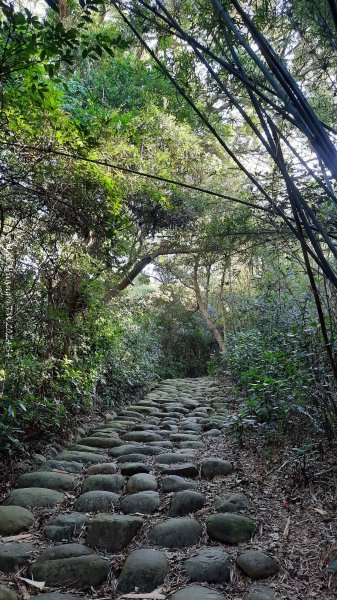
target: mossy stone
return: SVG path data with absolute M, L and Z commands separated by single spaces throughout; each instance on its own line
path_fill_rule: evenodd
M 14 571 L 17 567 L 21 567 L 28 563 L 36 547 L 31 543 L 24 543 L 26 542 L 18 543 L 19 542 L 1 543 L 0 541 L 0 571 L 7 573 Z
M 186 587 L 182 588 L 173 594 L 170 598 L 170 600 L 225 600 L 225 598 L 222 594 L 217 591 L 213 589 L 198 585 L 191 585 Z
M 50 586 L 69 586 L 83 589 L 97 586 L 103 583 L 107 578 L 110 569 L 110 565 L 108 560 L 97 555 L 92 550 L 81 544 L 67 544 L 50 548 L 43 552 L 37 560 L 32 566 L 31 572 L 35 580 L 44 581 Z
M 27 509 L 20 506 L 11 505 L 7 506 L 0 506 L 0 536 L 9 536 L 18 534 L 21 532 L 29 529 L 35 521 L 34 515 Z
M 120 497 L 116 493 L 102 490 L 96 490 L 94 491 L 87 492 L 79 496 L 75 502 L 74 507 L 75 511 L 86 512 L 106 512 L 113 511 L 119 507 Z
M 202 528 L 199 522 L 190 518 L 172 518 L 155 525 L 150 529 L 148 534 L 150 542 L 158 546 L 169 548 L 182 548 L 195 545 L 199 541 L 202 532 Z
M 58 491 L 70 491 L 74 489 L 76 482 L 75 478 L 69 474 L 65 473 L 59 473 L 51 471 L 37 471 L 35 472 L 25 473 L 18 478 L 17 485 L 20 488 L 27 488 L 32 487 L 45 488 Z
M 0 584 L 0 600 L 17 600 L 17 595 L 15 591 L 4 585 Z
M 64 498 L 64 494 L 57 491 L 45 488 L 34 487 L 30 488 L 21 488 L 12 490 L 8 497 L 4 500 L 4 505 L 14 505 L 29 508 L 47 508 L 55 506 L 57 503 L 62 502 Z
M 113 553 L 117 552 L 126 546 L 134 537 L 143 524 L 142 518 L 136 516 L 126 515 L 117 515 L 101 514 L 89 521 L 86 537 L 86 542 L 89 546 L 107 551 Z
M 168 561 L 164 553 L 153 549 L 139 549 L 134 551 L 129 555 L 124 564 L 120 575 L 118 579 L 117 592 L 124 594 L 132 592 L 137 588 L 140 593 L 147 593 L 151 592 L 164 582 L 168 567 Z
M 242 542 L 249 541 L 255 530 L 256 526 L 253 520 L 248 517 L 233 513 L 218 513 L 210 516 L 207 520 L 207 534 L 213 539 L 230 544 L 237 544 Z
M 107 491 L 117 493 L 121 491 L 124 485 L 125 481 L 123 476 L 119 474 L 97 474 L 93 475 L 89 475 L 84 481 L 82 487 L 82 493 L 99 490 L 102 491 Z

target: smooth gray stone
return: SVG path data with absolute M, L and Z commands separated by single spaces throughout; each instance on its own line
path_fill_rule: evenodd
M 221 430 L 223 428 L 224 424 L 224 419 L 217 419 L 213 417 L 212 420 L 209 419 L 201 421 L 203 422 L 203 428 L 204 432 L 206 432 L 215 429 Z
M 42 471 L 48 471 L 59 470 L 75 474 L 80 473 L 83 469 L 83 464 L 79 462 L 73 461 L 47 460 L 49 461 L 44 462 L 42 466 L 37 470 Z
M 140 462 L 136 462 L 136 463 L 131 462 L 129 463 L 123 463 L 121 467 L 121 471 L 122 475 L 127 476 L 131 476 L 140 473 L 148 473 L 151 471 L 151 467 L 145 464 Z
M 87 492 L 99 490 L 103 491 L 107 491 L 117 493 L 121 491 L 124 485 L 125 481 L 123 476 L 119 474 L 114 474 L 110 475 L 106 474 L 98 474 L 94 475 L 89 475 L 84 481 L 82 487 L 82 494 Z
M 190 420 L 186 421 L 183 421 L 180 426 L 180 427 L 183 431 L 187 431 L 199 433 L 202 429 L 202 425 L 194 421 Z
M 222 498 L 217 497 L 214 502 L 214 507 L 217 512 L 238 512 L 249 508 L 250 504 L 249 500 L 245 494 L 241 493 L 235 493 L 233 494 L 228 494 Z
M 59 473 L 51 471 L 43 472 L 45 471 L 37 471 L 35 472 L 25 473 L 18 478 L 17 487 L 22 488 L 36 487 L 41 488 L 45 488 L 62 492 L 66 491 L 70 491 L 74 489 L 76 482 L 74 477 L 66 473 Z
M 142 491 L 150 490 L 157 491 L 158 489 L 158 485 L 156 479 L 153 475 L 145 473 L 140 473 L 131 476 L 127 482 L 126 491 L 129 494 L 133 494 Z
M 220 437 L 221 435 L 221 431 L 217 429 L 210 429 L 204 433 L 204 436 L 209 437 Z
M 134 410 L 131 410 L 127 409 L 120 412 L 119 417 L 134 419 L 139 419 L 143 417 L 143 416 L 141 413 Z
M 192 441 L 201 441 L 200 436 L 198 435 L 183 433 L 172 433 L 169 439 L 173 442 Z
M 162 441 L 149 442 L 148 445 L 155 447 L 157 447 L 164 450 L 173 448 L 173 443 L 169 441 L 165 440 L 160 440 Z
M 168 465 L 179 464 L 192 461 L 194 459 L 194 455 L 193 454 L 175 453 L 166 453 L 164 454 L 160 454 L 156 457 L 155 462 L 158 464 L 163 464 Z
M 120 497 L 116 493 L 105 491 L 99 490 L 87 492 L 79 496 L 75 502 L 73 507 L 75 511 L 86 512 L 106 512 L 113 511 L 119 507 Z
M 129 555 L 124 564 L 120 575 L 118 579 L 117 592 L 125 594 L 133 592 L 136 587 L 140 593 L 147 593 L 151 592 L 164 582 L 168 567 L 168 561 L 164 553 L 153 549 L 139 549 L 134 551 Z
M 66 545 L 55 546 L 48 549 L 43 552 L 32 566 L 31 572 L 35 580 L 40 581 L 45 581 L 48 586 L 62 586 L 75 587 L 79 589 L 83 589 L 100 585 L 107 579 L 110 568 L 109 560 L 94 554 L 92 550 L 81 544 L 64 544 Z
M 132 454 L 129 454 L 123 455 L 117 458 L 117 462 L 120 464 L 134 462 L 143 462 L 145 457 L 144 458 L 144 454 L 135 453 L 137 454 L 130 453 Z
M 140 454 L 152 456 L 160 453 L 160 449 L 152 446 L 141 445 L 131 444 L 125 444 L 117 448 L 113 448 L 109 450 L 109 454 L 114 457 L 119 457 L 125 454 Z
M 65 450 L 55 458 L 56 460 L 63 461 L 71 461 L 80 462 L 86 464 L 93 464 L 101 462 L 106 462 L 107 458 L 104 454 L 100 454 L 92 452 L 85 452 L 77 451 Z
M 170 598 L 170 600 L 225 600 L 225 597 L 220 593 L 213 589 L 202 586 L 196 585 L 190 585 L 175 592 Z
M 256 550 L 248 550 L 239 555 L 236 561 L 241 570 L 252 579 L 262 579 L 270 577 L 278 573 L 280 568 L 278 562 L 271 556 Z
M 148 490 L 126 496 L 121 503 L 121 509 L 123 513 L 127 514 L 134 513 L 151 514 L 160 508 L 160 501 L 158 492 Z
M 131 405 L 128 407 L 128 411 L 133 411 L 133 410 L 138 412 L 138 414 L 140 413 L 141 418 L 144 418 L 144 415 L 152 414 L 156 414 L 160 410 L 155 407 L 153 407 L 143 406 L 139 404 L 134 404 L 136 405 Z
M 276 600 L 276 597 L 274 591 L 270 588 L 266 586 L 251 586 L 247 591 L 244 597 L 244 600 Z
M 181 548 L 195 545 L 200 539 L 202 532 L 202 528 L 199 522 L 190 518 L 172 518 L 153 526 L 149 531 L 148 535 L 150 542 L 155 545 L 170 548 Z
M 211 479 L 217 476 L 226 475 L 230 474 L 234 470 L 232 465 L 229 461 L 223 460 L 215 457 L 213 458 L 207 458 L 201 462 L 201 475 L 207 479 Z
M 88 518 L 87 516 L 79 513 L 68 513 L 64 514 L 61 514 L 47 522 L 44 528 L 44 534 L 46 538 L 56 542 L 60 542 L 67 539 L 67 540 L 80 531 L 83 525 L 87 522 Z
M 230 558 L 229 554 L 219 547 L 213 547 L 201 549 L 197 555 L 190 558 L 185 561 L 184 566 L 187 575 L 191 581 L 195 581 L 220 584 L 228 582 L 230 579 Z
M 218 513 L 210 516 L 207 520 L 207 533 L 212 538 L 219 541 L 230 544 L 236 544 L 242 542 L 249 541 L 255 530 L 256 526 L 253 520 L 248 517 L 233 513 Z
M 196 450 L 201 448 L 204 446 L 203 442 L 197 441 L 184 441 L 180 442 L 180 448 L 183 449 L 196 449 Z
M 10 542 L 4 543 L 0 542 L 0 571 L 7 573 L 14 571 L 16 567 L 21 567 L 28 563 L 36 547 L 31 543 L 26 543 Z
M 123 439 L 127 441 L 138 442 L 145 442 L 161 441 L 162 437 L 158 434 L 151 431 L 131 431 L 123 434 Z
M 158 431 L 158 425 L 151 423 L 147 422 L 145 423 L 139 423 L 134 426 L 134 431 Z
M 178 414 L 183 415 L 187 414 L 189 412 L 187 408 L 182 406 L 183 405 L 179 404 L 170 403 L 169 406 L 170 412 L 174 412 Z
M 68 447 L 67 451 L 73 451 L 86 454 L 86 453 L 91 454 L 92 452 L 97 453 L 102 453 L 102 449 L 100 448 L 96 448 L 84 445 L 77 443 Z
M 4 585 L 0 584 L 0 600 L 17 600 L 17 595 L 15 591 Z
M 117 470 L 116 464 L 114 463 L 109 462 L 107 463 L 101 463 L 90 466 L 87 470 L 87 475 L 109 474 L 115 474 Z
M 110 448 L 117 447 L 123 444 L 122 440 L 116 437 L 105 437 L 97 436 L 99 437 L 92 436 L 80 439 L 80 444 L 89 447 L 104 449 L 108 449 Z
M 162 478 L 162 492 L 167 493 L 180 491 L 189 489 L 193 490 L 197 489 L 197 483 L 187 480 L 182 477 L 175 475 L 169 475 Z
M 11 505 L 7 506 L 0 506 L 0 536 L 9 536 L 18 534 L 29 529 L 35 521 L 34 515 L 27 509 L 20 506 Z
M 198 470 L 196 465 L 189 462 L 181 464 L 169 465 L 157 465 L 163 475 L 174 475 L 182 477 L 187 477 L 194 478 L 198 477 Z
M 176 493 L 173 497 L 171 501 L 169 513 L 171 517 L 184 516 L 196 512 L 203 508 L 205 503 L 205 497 L 200 493 L 196 491 L 192 490 L 184 490 Z
M 27 508 L 38 508 L 45 507 L 49 508 L 64 500 L 64 494 L 57 491 L 44 488 L 32 488 L 21 488 L 12 490 L 8 497 L 4 501 L 3 505 L 12 505 L 21 506 Z
M 143 524 L 143 519 L 137 516 L 125 515 L 117 515 L 101 514 L 89 521 L 86 537 L 86 542 L 89 546 L 96 547 L 111 553 L 117 552 L 129 544 Z

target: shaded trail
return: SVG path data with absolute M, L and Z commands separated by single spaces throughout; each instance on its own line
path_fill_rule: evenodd
M 196 379 L 166 380 L 136 404 L 128 406 L 114 418 L 95 428 L 91 433 L 53 459 L 47 459 L 38 471 L 27 473 L 19 477 L 17 484 L 0 508 L 0 563 L 1 583 L 10 584 L 11 591 L 0 588 L 0 600 L 14 600 L 13 590 L 36 595 L 36 600 L 73 600 L 73 596 L 107 598 L 136 592 L 144 597 L 155 590 L 161 595 L 153 598 L 179 600 L 219 600 L 238 597 L 234 589 L 238 571 L 245 574 L 245 600 L 273 600 L 278 585 L 274 577 L 268 585 L 252 583 L 257 579 L 267 579 L 279 573 L 279 565 L 275 558 L 255 548 L 252 539 L 259 523 L 251 516 L 251 500 L 243 493 L 228 493 L 227 482 L 236 483 L 235 456 L 227 457 L 224 450 L 225 428 L 228 412 L 225 394 L 211 378 Z M 41 594 L 32 586 L 21 581 L 20 576 L 47 584 Z

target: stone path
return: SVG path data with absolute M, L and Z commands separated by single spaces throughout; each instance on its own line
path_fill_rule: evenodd
M 0 600 L 16 600 L 18 576 L 47 583 L 41 594 L 29 585 L 29 593 L 37 600 L 75 600 L 79 598 L 121 596 L 136 592 L 145 597 L 156 589 L 164 600 L 223 600 L 231 597 L 231 574 L 238 570 L 246 575 L 247 584 L 244 600 L 271 600 L 276 598 L 272 587 L 255 581 L 269 579 L 278 573 L 279 565 L 275 557 L 254 549 L 253 539 L 257 524 L 250 516 L 250 500 L 243 492 L 226 494 L 226 479 L 236 466 L 214 451 L 218 437 L 224 435 L 227 413 L 226 399 L 214 379 L 166 380 L 140 401 L 127 407 L 115 418 L 94 429 L 89 435 L 51 459 L 47 459 L 37 471 L 22 475 L 0 508 L 0 583 Z M 239 548 L 235 560 L 230 551 Z M 219 488 L 223 494 L 214 494 Z

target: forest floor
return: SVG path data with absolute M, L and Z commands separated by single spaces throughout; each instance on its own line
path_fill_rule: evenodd
M 329 564 L 337 557 L 336 482 L 335 448 L 325 449 L 320 444 L 308 454 L 299 455 L 287 440 L 271 446 L 262 435 L 255 432 L 244 438 L 244 444 L 228 433 L 226 425 L 236 406 L 231 387 L 209 378 L 188 380 L 166 380 L 143 398 L 103 423 L 91 424 L 91 434 L 58 456 L 53 452 L 38 470 L 18 480 L 19 495 L 13 490 L 0 508 L 0 531 L 3 535 L 0 546 L 0 584 L 6 584 L 22 600 L 57 600 L 45 594 L 56 591 L 101 600 L 113 597 L 161 600 L 240 600 L 277 600 L 335 599 L 337 594 L 337 575 L 328 571 Z M 216 498 L 225 498 L 241 492 L 245 505 L 234 507 L 240 521 L 233 525 L 231 512 L 216 512 Z M 19 531 L 4 514 L 12 506 L 27 506 L 32 514 L 31 521 Z M 185 560 L 210 549 L 220 552 L 212 562 L 212 568 L 201 555 L 197 575 L 187 576 Z M 154 578 L 147 554 L 137 558 L 133 551 L 146 548 L 156 549 L 158 562 Z M 238 565 L 237 558 L 249 550 L 256 550 L 267 556 L 257 555 L 245 568 L 250 577 Z M 62 495 L 43 500 L 43 488 L 48 489 L 48 485 Z M 22 578 L 46 582 L 42 592 Z M 254 579 L 260 568 L 270 575 L 259 582 Z M 36 485 L 40 491 L 33 499 L 29 494 Z M 125 561 L 130 556 L 132 576 Z M 253 529 L 247 534 L 247 517 Z M 57 549 L 58 556 L 51 555 L 50 548 Z M 182 517 L 178 524 L 171 522 L 176 517 Z M 220 565 L 215 574 L 214 564 L 217 560 Z M 233 534 L 237 543 L 228 543 Z M 178 474 L 184 481 L 171 479 Z M 189 588 L 201 584 L 203 589 Z M 161 531 L 162 522 L 168 531 Z

